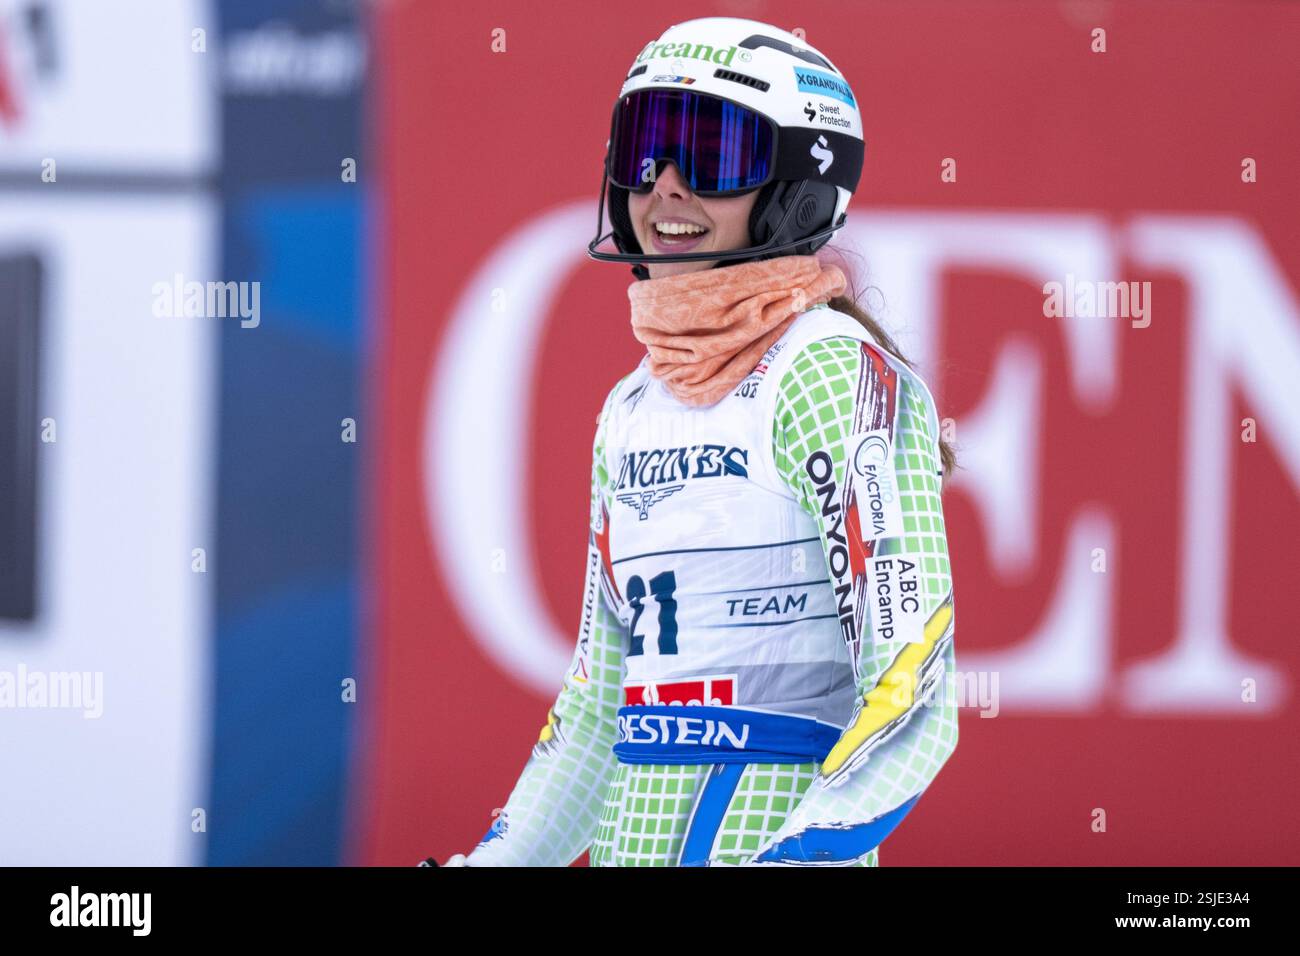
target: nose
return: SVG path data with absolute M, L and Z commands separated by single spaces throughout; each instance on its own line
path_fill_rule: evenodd
M 660 169 L 656 176 L 654 192 L 665 198 L 687 199 L 693 193 L 675 164 L 668 159 L 660 162 Z

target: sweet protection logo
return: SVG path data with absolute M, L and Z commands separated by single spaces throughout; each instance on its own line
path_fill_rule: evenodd
M 816 142 L 811 145 L 810 152 L 811 156 L 818 161 L 818 172 L 823 175 L 833 162 L 834 158 L 833 152 L 829 147 L 827 141 L 824 136 L 819 136 Z

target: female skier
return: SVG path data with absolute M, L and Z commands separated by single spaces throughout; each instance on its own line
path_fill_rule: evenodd
M 612 387 L 599 416 L 593 450 L 589 547 L 582 617 L 571 667 L 515 789 L 479 846 L 448 865 L 567 865 L 589 848 L 591 865 L 877 865 L 877 847 L 917 801 L 957 745 L 957 714 L 943 677 L 954 672 L 952 590 L 940 490 L 952 463 L 929 391 L 885 332 L 847 297 L 844 272 L 812 255 L 842 224 L 861 171 L 864 143 L 857 102 L 847 81 L 827 58 L 790 33 L 750 20 L 711 17 L 675 25 L 638 54 L 614 109 L 593 258 L 634 263 L 630 292 L 632 332 L 648 351 L 638 367 Z M 612 232 L 602 237 L 607 196 Z M 617 252 L 597 250 L 611 235 Z

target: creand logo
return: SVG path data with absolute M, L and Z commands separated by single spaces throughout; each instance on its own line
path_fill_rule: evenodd
M 746 723 L 734 723 L 708 718 L 689 716 L 624 713 L 617 717 L 619 743 L 658 745 L 683 745 L 705 747 L 720 747 L 744 751 L 750 735 L 750 726 Z
M 671 43 L 650 42 L 637 57 L 635 62 L 639 63 L 656 58 L 686 58 L 702 60 L 725 66 L 730 65 L 737 51 L 737 46 L 717 48 L 701 43 L 693 44 L 689 42 Z
M 953 267 L 1018 279 L 1035 296 L 1046 282 L 1074 273 L 1116 278 L 1125 270 L 1172 275 L 1187 285 L 1186 306 L 1163 327 L 1183 344 L 1167 358 L 1168 386 L 1154 391 L 1124 350 L 1152 349 L 1151 331 L 1097 318 L 1043 317 L 1042 338 L 996 334 L 986 342 L 988 374 L 954 428 L 961 437 L 962 463 L 945 494 L 949 536 L 985 553 L 979 571 L 954 581 L 957 595 L 986 590 L 1024 610 L 997 648 L 968 647 L 961 654 L 962 671 L 999 673 L 1001 712 L 1170 714 L 1233 719 L 1275 717 L 1293 696 L 1283 663 L 1263 645 L 1246 648 L 1247 632 L 1229 610 L 1252 595 L 1240 593 L 1232 571 L 1246 549 L 1277 544 L 1248 542 L 1232 524 L 1237 513 L 1292 509 L 1300 480 L 1300 402 L 1300 303 L 1269 242 L 1251 222 L 1225 215 L 1140 213 L 1120 221 L 1102 212 L 894 210 L 850 216 L 841 241 L 861 251 L 877 285 L 896 300 L 915 303 L 905 318 L 919 367 L 935 367 L 943 327 L 942 284 Z M 542 590 L 530 497 L 482 477 L 518 473 L 517 449 L 530 443 L 538 359 L 560 295 L 586 263 L 591 207 L 586 197 L 520 224 L 473 270 L 454 305 L 429 374 L 423 452 L 427 526 L 450 594 L 488 656 L 523 685 L 549 697 L 574 656 L 573 621 L 556 619 Z M 1113 560 L 1147 530 L 1129 519 L 1146 511 L 1153 486 L 1186 503 L 1174 516 L 1164 548 L 1167 575 L 1119 574 Z M 1126 481 L 1101 487 L 1068 468 L 1045 473 L 1040 449 L 1084 438 L 1125 464 Z M 1234 454 L 1258 456 L 1262 467 L 1280 469 L 1284 495 L 1253 502 L 1234 469 Z M 841 513 L 828 521 L 840 536 L 827 576 L 842 597 L 850 580 Z M 841 498 L 832 472 L 820 458 L 808 479 L 832 512 Z M 1259 443 L 1237 447 L 1234 400 L 1259 419 Z M 1189 421 L 1187 428 L 1149 429 L 1132 413 L 1135 403 L 1157 404 L 1160 420 Z M 511 289 L 510 322 L 485 321 L 484 307 L 505 284 Z M 510 575 L 465 555 L 482 554 L 485 540 L 511 557 Z M 627 482 L 670 478 L 649 459 L 628 468 Z M 1133 632 L 1160 638 L 1141 659 L 1126 642 Z M 1250 677 L 1251 702 L 1243 705 L 1241 681 L 1223 675 Z M 475 396 L 475 415 L 463 414 L 466 395 Z M 605 369 L 610 386 L 626 369 Z M 1241 315 L 1252 316 L 1249 334 L 1241 334 Z

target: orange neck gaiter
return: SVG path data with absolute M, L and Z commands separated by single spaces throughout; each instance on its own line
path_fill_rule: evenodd
M 706 407 L 719 401 L 753 370 L 764 354 L 799 314 L 842 293 L 848 282 L 838 266 L 821 264 L 814 256 L 783 256 L 771 259 L 635 282 L 629 288 L 633 334 L 648 348 L 649 370 L 683 404 Z

